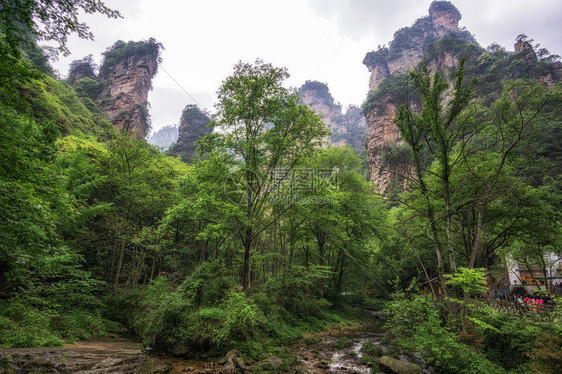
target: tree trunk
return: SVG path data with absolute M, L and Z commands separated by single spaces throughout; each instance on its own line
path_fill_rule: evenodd
M 246 291 L 250 284 L 250 263 L 251 247 L 252 231 L 251 227 L 246 229 L 244 244 L 243 242 L 244 248 L 244 253 L 243 276 L 243 289 Z
M 118 286 L 119 282 L 120 274 L 123 262 L 125 249 L 125 242 L 126 241 L 122 240 L 121 250 L 120 253 L 116 272 L 115 277 L 114 286 L 114 290 L 117 291 Z
M 482 231 L 483 223 L 483 206 L 481 206 L 478 211 L 476 229 L 472 246 L 471 251 L 468 267 L 470 269 L 474 268 L 476 260 L 476 256 L 480 245 L 480 240 Z

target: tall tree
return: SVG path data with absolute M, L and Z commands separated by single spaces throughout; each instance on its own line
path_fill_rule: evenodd
M 244 218 L 237 221 L 237 234 L 244 250 L 243 273 L 243 285 L 246 290 L 250 283 L 250 259 L 253 245 L 260 234 L 283 214 L 271 215 L 268 197 L 275 191 L 276 183 L 265 183 L 273 174 L 282 178 L 304 157 L 320 145 L 329 132 L 320 118 L 309 108 L 302 103 L 297 92 L 283 87 L 283 82 L 290 76 L 285 68 L 278 68 L 258 60 L 255 64 L 239 63 L 235 66 L 233 75 L 224 81 L 218 92 L 217 114 L 211 124 L 221 130 L 213 136 L 213 147 L 221 149 L 232 154 L 238 162 L 239 169 L 232 174 L 232 188 L 241 192 L 239 203 L 243 206 Z
M 448 256 L 450 269 L 454 271 L 455 265 L 452 240 L 451 223 L 453 214 L 451 177 L 455 166 L 460 163 L 461 158 L 454 154 L 455 147 L 470 138 L 467 122 L 462 115 L 472 97 L 473 86 L 464 83 L 464 61 L 461 60 L 460 66 L 456 73 L 452 98 L 443 106 L 444 95 L 450 86 L 437 71 L 432 77 L 426 66 L 422 73 L 412 72 L 411 76 L 421 101 L 421 110 L 418 114 L 410 107 L 404 104 L 399 107 L 396 122 L 403 138 L 410 148 L 415 177 L 413 180 L 414 186 L 421 194 L 423 198 L 423 206 L 422 210 L 428 221 L 432 239 L 434 243 L 438 267 L 437 271 L 443 293 L 447 296 L 447 288 L 443 276 L 445 271 L 444 256 Z M 436 194 L 442 202 L 444 209 L 443 216 L 445 236 L 445 244 L 440 237 L 438 225 L 439 215 L 436 211 L 435 200 Z M 428 169 L 424 166 L 422 157 L 424 152 L 428 152 L 435 161 L 435 169 L 428 173 Z M 438 184 L 435 189 L 428 185 L 427 174 L 435 176 L 438 180 Z

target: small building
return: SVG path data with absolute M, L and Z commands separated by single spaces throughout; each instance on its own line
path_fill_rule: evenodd
M 547 252 L 544 257 L 544 264 L 528 263 L 520 263 L 512 256 L 507 256 L 506 261 L 509 279 L 509 287 L 511 291 L 517 288 L 524 288 L 528 294 L 532 294 L 538 290 L 548 290 L 562 295 L 562 256 L 556 254 L 552 252 Z

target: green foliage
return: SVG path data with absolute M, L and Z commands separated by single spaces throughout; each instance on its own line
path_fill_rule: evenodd
M 460 267 L 455 274 L 447 274 L 444 276 L 447 280 L 448 285 L 458 290 L 463 294 L 465 298 L 471 296 L 478 296 L 487 291 L 487 286 L 485 276 L 485 268 L 475 268 L 471 269 Z
M 106 7 L 103 2 L 96 0 L 54 1 L 34 0 L 11 0 L 5 2 L 0 10 L 0 48 L 2 52 L 2 59 L 9 54 L 19 59 L 21 49 L 27 49 L 38 41 L 55 41 L 59 47 L 45 47 L 50 55 L 57 56 L 60 51 L 65 55 L 69 55 L 70 51 L 67 46 L 68 36 L 73 33 L 84 39 L 93 39 L 93 35 L 86 24 L 79 22 L 78 17 L 79 12 L 84 11 L 88 13 L 100 13 L 112 18 L 120 17 L 119 12 Z M 49 65 L 38 64 L 39 69 Z M 35 56 L 30 56 L 33 60 Z
M 263 315 L 252 300 L 247 298 L 244 294 L 236 291 L 231 291 L 226 297 L 222 307 L 226 311 L 226 315 L 219 329 L 213 339 L 216 344 L 220 346 L 227 344 L 232 344 L 233 341 L 239 342 L 248 340 L 258 333 L 257 331 L 260 326 L 260 319 L 263 319 Z
M 78 17 L 79 12 L 94 13 L 99 13 L 111 18 L 120 18 L 120 13 L 107 7 L 100 0 L 79 0 L 69 1 L 57 0 L 53 1 L 41 0 L 9 0 L 4 3 L 0 10 L 0 44 L 6 44 L 10 52 L 17 55 L 18 47 L 29 42 L 30 36 L 43 40 L 52 40 L 59 44 L 57 50 L 53 49 L 53 53 L 59 51 L 66 55 L 70 54 L 67 44 L 68 36 L 73 33 L 84 39 L 93 39 L 93 35 L 86 24 L 79 22 Z
M 171 352 L 175 354 L 187 354 L 202 353 L 214 347 L 222 351 L 228 350 L 258 334 L 260 323 L 264 317 L 252 301 L 236 291 L 231 291 L 214 306 L 204 306 L 197 308 L 180 293 L 170 293 L 152 310 L 146 310 L 150 317 L 145 321 L 146 325 L 140 327 L 139 331 L 143 334 L 145 342 L 160 351 Z
M 317 337 L 306 337 L 302 339 L 302 342 L 306 345 L 314 345 L 318 344 L 321 340 L 321 338 Z
M 332 347 L 339 350 L 342 350 L 349 347 L 353 344 L 353 341 L 350 339 L 346 337 L 342 337 L 332 344 Z
M 226 268 L 222 261 L 218 260 L 212 262 L 207 262 L 196 268 L 192 275 L 185 280 L 177 291 L 182 294 L 191 303 L 197 306 L 207 306 L 216 305 L 221 302 L 224 296 L 233 286 L 232 279 L 228 276 Z
M 273 299 L 279 307 L 283 308 L 295 317 L 304 319 L 313 317 L 320 318 L 323 316 L 323 307 L 327 306 L 327 301 L 322 299 L 320 294 L 316 288 L 319 280 L 324 279 L 329 277 L 329 270 L 323 267 L 314 267 L 307 269 L 301 266 L 293 266 L 284 270 L 282 274 L 270 278 L 265 285 L 265 291 L 269 298 Z
M 182 129 L 182 137 L 174 144 L 170 148 L 168 152 L 170 155 L 181 156 L 184 162 L 189 163 L 193 161 L 197 155 L 196 153 L 198 142 L 200 139 L 212 132 L 212 130 L 209 126 L 210 119 L 207 113 L 203 111 L 196 105 L 187 105 L 184 109 L 181 116 L 179 125 Z
M 93 60 L 93 56 L 91 54 L 81 59 L 72 61 L 69 66 L 69 76 L 77 75 L 81 77 L 92 78 L 96 77 L 95 71 L 97 67 Z
M 87 98 L 93 101 L 97 99 L 103 90 L 106 86 L 106 83 L 102 82 L 97 82 L 94 78 L 84 77 L 77 82 L 76 88 L 76 92 L 82 99 Z M 85 105 L 91 110 L 95 110 L 96 108 L 92 106 L 92 102 L 85 101 Z
M 24 71 L 28 78 L 16 82 L 12 81 L 0 87 L 0 99 L 3 106 L 8 107 L 27 117 L 32 118 L 40 122 L 53 121 L 62 133 L 104 135 L 111 127 L 109 121 L 98 112 L 93 113 L 89 110 L 100 111 L 91 100 L 82 101 L 71 87 L 49 76 L 41 75 L 33 68 L 28 67 Z M 12 90 L 14 86 L 18 87 L 17 91 Z M 86 107 L 85 102 L 89 108 Z
M 59 346 L 65 343 L 70 343 L 95 336 L 101 336 L 114 335 L 120 331 L 121 326 L 100 316 L 99 302 L 95 300 L 93 304 L 85 305 L 86 309 L 73 307 L 72 300 L 68 300 L 66 305 L 61 305 L 48 299 L 30 298 L 23 297 L 0 301 L 0 347 L 4 348 L 19 347 L 50 346 Z M 36 305 L 31 304 L 29 300 L 34 300 Z
M 105 76 L 110 69 L 121 63 L 126 63 L 129 58 L 139 59 L 148 56 L 154 59 L 159 63 L 161 62 L 160 52 L 163 48 L 162 44 L 157 42 L 154 38 L 149 38 L 148 40 L 136 42 L 134 41 L 125 42 L 121 40 L 116 42 L 103 53 L 103 60 L 100 69 L 100 76 Z
M 267 202 L 275 189 L 270 186 L 262 189 L 263 183 L 279 168 L 293 169 L 304 157 L 313 153 L 328 133 L 324 124 L 314 112 L 302 103 L 298 94 L 281 86 L 283 82 L 289 75 L 285 68 L 277 68 L 258 60 L 255 64 L 240 63 L 235 66 L 233 75 L 225 80 L 218 92 L 217 114 L 211 124 L 221 130 L 201 141 L 210 146 L 213 151 L 234 156 L 239 170 L 234 169 L 229 179 L 232 183 L 230 200 L 240 206 L 242 216 L 232 215 L 228 217 L 237 229 L 241 247 L 244 248 L 243 271 L 242 277 L 244 290 L 250 286 L 250 260 L 258 235 L 282 216 L 265 214 L 272 205 Z
M 334 100 L 331 94 L 330 94 L 328 86 L 324 83 L 317 81 L 313 81 L 307 80 L 301 87 L 299 91 L 302 96 L 308 91 L 313 91 L 315 100 L 319 100 L 326 103 L 330 105 L 334 105 Z
M 419 351 L 427 362 L 443 373 L 500 373 L 505 372 L 501 367 L 486 359 L 483 354 L 473 348 L 459 341 L 459 337 L 445 325 L 440 315 L 440 311 L 429 298 L 422 296 L 416 296 L 410 299 L 399 294 L 387 305 L 392 314 L 387 323 L 387 333 L 390 338 L 395 339 L 394 344 L 405 352 Z
M 73 88 L 36 70 L 49 71 L 37 49 L 25 52 L 36 67 L 8 51 L 0 61 L 0 314 L 0 347 L 58 345 L 79 339 L 117 333 L 123 323 L 157 351 L 181 355 L 221 353 L 235 347 L 256 360 L 273 354 L 284 359 L 282 367 L 258 365 L 258 370 L 286 370 L 293 357 L 278 347 L 353 315 L 344 302 L 360 302 L 381 308 L 384 302 L 364 299 L 375 288 L 381 292 L 392 278 L 399 289 L 413 279 L 442 277 L 443 291 L 455 290 L 466 299 L 448 299 L 444 305 L 426 297 L 399 295 L 385 305 L 390 312 L 387 337 L 395 342 L 388 354 L 418 352 L 440 372 L 493 372 L 533 370 L 554 371 L 560 353 L 551 347 L 560 343 L 559 326 L 530 324 L 496 313 L 468 297 L 483 292 L 481 263 L 493 263 L 500 249 L 521 257 L 539 259 L 545 250 L 558 250 L 560 188 L 557 177 L 543 178 L 557 167 L 557 149 L 540 145 L 539 133 L 556 139 L 561 89 L 523 81 L 506 81 L 500 95 L 496 76 L 511 74 L 515 77 L 550 72 L 548 60 L 534 67 L 495 47 L 483 52 L 462 35 L 423 46 L 434 56 L 473 54 L 454 75 L 399 74 L 383 80 L 378 91 L 370 95 L 363 109 L 381 114 L 387 99 L 397 103 L 407 97 L 414 106 L 399 111 L 400 126 L 407 145 L 394 149 L 396 157 L 385 158 L 386 165 L 412 157 L 417 167 L 410 191 L 393 193 L 391 202 L 378 198 L 362 173 L 364 165 L 350 148 L 319 147 L 329 132 L 294 91 L 283 87 L 288 71 L 260 62 L 238 65 L 221 86 L 214 124 L 222 129 L 199 142 L 207 157 L 187 165 L 138 140 L 114 133 L 94 101 L 105 87 L 92 79 L 95 68 L 90 58 L 75 62 L 72 69 L 84 76 Z M 152 39 L 145 42 L 118 42 L 105 53 L 102 75 L 112 66 L 148 55 L 158 58 L 162 47 Z M 411 29 L 399 31 L 392 47 L 367 55 L 370 65 L 399 56 L 427 31 L 428 19 L 421 19 Z M 472 106 L 473 86 L 464 79 L 464 74 L 484 74 L 483 103 Z M 382 352 L 378 345 L 364 345 L 363 362 L 371 364 Z M 297 198 L 290 202 L 272 198 L 282 192 Z M 316 82 L 306 83 L 328 96 L 327 88 Z M 334 345 L 344 350 L 352 341 L 343 338 Z M 186 110 L 186 121 L 205 116 Z M 455 90 L 450 100 L 443 100 L 450 86 Z M 303 203 L 308 198 L 321 198 L 322 203 Z M 523 175 L 533 176 L 533 183 L 523 180 Z M 315 188 L 298 190 L 307 182 Z M 145 105 L 135 109 L 146 115 Z
M 504 316 L 504 321 L 499 320 L 495 324 L 498 330 L 490 330 L 484 335 L 485 351 L 486 356 L 491 360 L 500 364 L 507 369 L 514 369 L 525 364 L 529 359 L 528 355 L 535 347 L 536 341 L 543 333 L 540 328 L 532 325 L 523 319 L 517 319 Z
M 368 365 L 374 373 L 375 372 L 379 372 L 380 370 L 379 368 L 377 359 L 370 356 L 371 355 L 365 354 L 361 357 L 360 363 L 364 365 Z
M 381 346 L 371 342 L 368 342 L 362 346 L 361 349 L 361 353 L 362 351 L 365 355 L 375 357 L 379 357 L 383 355 L 384 353 Z

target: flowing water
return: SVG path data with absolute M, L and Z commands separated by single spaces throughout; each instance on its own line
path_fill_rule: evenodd
M 371 373 L 370 365 L 361 363 L 361 359 L 363 356 L 362 347 L 368 343 L 380 344 L 383 337 L 382 323 L 377 321 L 369 321 L 360 325 L 349 328 L 336 329 L 332 329 L 322 333 L 316 334 L 304 339 L 291 347 L 291 352 L 297 356 L 297 364 L 295 368 L 297 372 L 314 373 Z M 336 348 L 341 338 L 346 338 L 351 340 L 351 344 L 343 349 Z M 315 342 L 310 344 L 311 340 Z
M 177 374 L 184 373 L 218 373 L 225 368 L 214 360 L 186 359 L 170 357 L 153 357 L 150 361 L 143 352 L 140 344 L 129 339 L 119 338 L 111 339 L 107 338 L 80 342 L 76 344 L 60 348 L 36 348 L 0 350 L 0 363 L 8 361 L 13 372 L 20 373 L 33 372 L 98 374 L 103 373 L 129 373 L 136 372 Z M 383 342 L 383 322 L 374 318 L 369 318 L 358 324 L 340 325 L 323 332 L 309 335 L 289 347 L 289 352 L 297 358 L 291 365 L 288 373 L 308 373 L 312 374 L 335 373 L 371 373 L 371 366 L 360 361 L 364 354 L 361 350 L 365 344 L 370 343 L 380 346 L 384 352 Z M 421 365 L 423 374 L 430 374 L 434 371 L 424 366 L 419 357 L 412 360 Z M 247 372 L 251 372 L 260 363 L 247 361 Z M 343 348 L 337 348 L 341 338 L 349 339 L 350 344 Z M 2 369 L 0 365 L 0 373 L 9 372 Z

